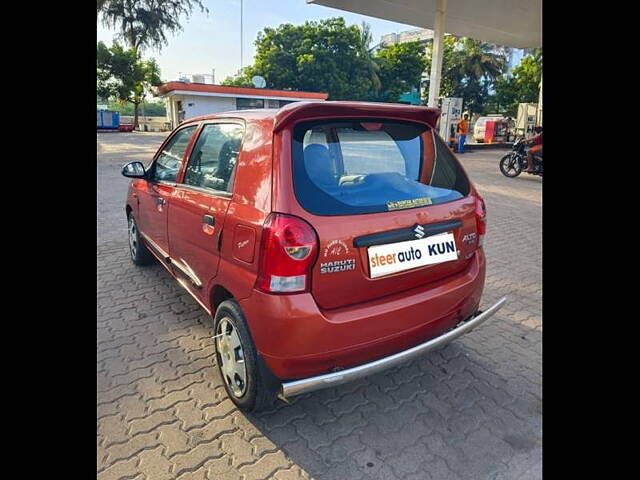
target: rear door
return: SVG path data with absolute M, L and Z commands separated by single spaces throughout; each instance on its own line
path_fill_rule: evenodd
M 177 185 L 169 214 L 168 229 L 171 259 L 175 273 L 185 279 L 191 290 L 207 304 L 208 285 L 217 273 L 220 257 L 220 244 L 226 213 L 230 202 L 235 170 L 244 128 L 242 123 L 217 121 L 203 124 L 188 160 L 183 177 Z
M 138 190 L 139 208 L 139 228 L 146 241 L 157 254 L 164 258 L 168 257 L 169 245 L 167 231 L 167 218 L 170 200 L 174 193 L 177 176 L 181 168 L 184 155 L 195 131 L 197 126 L 191 125 L 176 131 L 168 141 L 162 146 L 150 168 L 145 182 L 139 182 L 140 190 Z
M 442 141 L 427 127 L 423 125 L 384 121 L 312 122 L 298 125 L 294 130 L 293 152 L 294 162 L 294 187 L 298 201 L 305 210 L 305 217 L 317 231 L 320 243 L 319 257 L 312 274 L 312 293 L 317 303 L 323 308 L 331 309 L 372 300 L 427 284 L 434 284 L 466 269 L 477 247 L 470 239 L 475 231 L 475 199 L 469 195 L 470 187 L 467 177 Z

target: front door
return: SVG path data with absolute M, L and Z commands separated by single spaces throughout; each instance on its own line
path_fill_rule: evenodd
M 171 262 L 176 274 L 183 277 L 192 292 L 206 304 L 211 281 L 216 275 L 220 258 L 220 243 L 226 213 L 230 202 L 234 175 L 244 128 L 241 123 L 215 123 L 204 124 L 191 153 L 181 182 L 177 184 L 169 213 L 168 228 Z
M 167 224 L 169 205 L 169 200 L 174 193 L 177 175 L 180 170 L 185 153 L 197 126 L 190 126 L 177 131 L 163 146 L 149 170 L 146 182 L 141 182 L 141 187 L 138 192 L 139 204 L 139 216 L 138 223 L 139 229 L 147 243 L 157 254 L 166 260 L 169 253 L 169 246 L 167 230 Z

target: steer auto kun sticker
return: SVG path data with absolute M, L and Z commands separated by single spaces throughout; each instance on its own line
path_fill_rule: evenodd
M 390 201 L 386 202 L 387 209 L 390 211 L 417 207 L 431 205 L 433 201 L 428 197 L 421 197 L 414 199 L 408 200 L 394 201 Z
M 453 233 L 445 233 L 421 239 L 371 247 L 368 248 L 369 263 L 371 278 L 374 278 L 422 266 L 456 260 L 459 259 L 455 243 L 455 239 Z

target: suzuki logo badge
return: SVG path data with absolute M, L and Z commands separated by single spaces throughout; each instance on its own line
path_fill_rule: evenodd
M 424 229 L 421 225 L 416 225 L 416 226 L 413 230 L 415 234 L 416 238 L 420 239 L 425 236 Z

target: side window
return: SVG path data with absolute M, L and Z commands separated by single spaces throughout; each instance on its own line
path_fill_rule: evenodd
M 261 108 L 265 108 L 265 99 L 243 98 L 236 98 L 236 110 L 252 109 Z
M 189 142 L 197 126 L 191 126 L 178 131 L 165 147 L 156 160 L 154 164 L 151 180 L 158 181 L 175 182 L 182 163 L 183 156 Z
M 442 139 L 432 131 L 432 136 L 435 148 L 435 155 L 433 171 L 430 183 L 431 186 L 457 191 L 464 196 L 468 195 L 470 188 L 468 181 L 451 152 Z
M 244 129 L 240 124 L 209 124 L 204 126 L 191 154 L 184 178 L 184 184 L 219 191 L 231 192 L 232 184 Z

